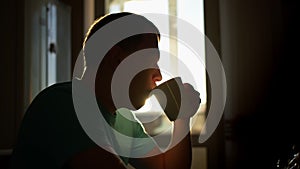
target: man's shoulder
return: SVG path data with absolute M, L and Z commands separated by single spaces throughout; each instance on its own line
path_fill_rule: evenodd
M 53 84 L 49 86 L 44 89 L 34 98 L 33 103 L 39 101 L 37 102 L 53 100 L 59 101 L 60 100 L 65 100 L 67 98 L 71 98 L 72 96 L 72 83 L 71 81 L 67 81 L 65 82 L 61 82 Z
M 58 93 L 64 92 L 68 93 L 72 93 L 72 83 L 71 81 L 67 81 L 65 82 L 61 82 L 53 84 L 47 87 L 39 93 L 42 94 Z
M 71 91 L 72 89 L 72 81 L 64 81 L 66 82 L 61 82 L 53 84 L 46 88 L 44 89 L 47 90 L 67 90 Z
M 72 89 L 72 83 L 70 82 L 60 82 L 62 83 L 57 83 L 50 86 L 41 91 L 32 101 L 28 108 L 27 109 L 25 114 L 33 118 L 39 117 L 40 119 L 40 116 L 36 116 L 36 114 L 43 114 L 43 116 L 48 117 L 54 117 L 62 115 L 66 116 L 70 110 L 71 113 L 73 110 Z

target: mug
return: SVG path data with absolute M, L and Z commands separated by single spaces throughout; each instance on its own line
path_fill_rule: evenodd
M 170 121 L 174 121 L 176 120 L 179 113 L 180 108 L 181 104 L 181 95 L 180 88 L 178 84 L 182 84 L 182 81 L 180 77 L 176 77 L 174 78 L 173 78 L 164 82 L 156 87 L 151 91 L 151 95 L 154 95 L 157 99 L 161 107 L 163 108 L 164 112 Z

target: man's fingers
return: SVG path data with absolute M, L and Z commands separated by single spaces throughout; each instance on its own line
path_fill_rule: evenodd
M 187 92 L 189 94 L 193 94 L 193 96 L 198 96 L 199 98 L 200 94 L 196 89 L 195 91 L 194 87 L 190 84 L 188 83 L 184 83 L 183 85 L 183 89 L 184 91 L 182 92 Z

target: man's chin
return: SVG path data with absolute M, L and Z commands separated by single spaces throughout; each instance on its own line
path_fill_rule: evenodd
M 145 105 L 146 99 L 141 99 L 144 101 L 140 101 L 133 104 L 135 110 L 139 110 L 141 108 Z
M 139 105 L 134 105 L 135 110 L 138 110 L 144 106 L 146 104 L 137 104 Z
M 132 106 L 133 106 L 135 110 L 137 110 L 141 108 L 145 105 L 146 101 L 149 97 L 149 93 L 143 95 L 140 95 L 139 97 L 135 97 L 140 99 L 131 99 Z

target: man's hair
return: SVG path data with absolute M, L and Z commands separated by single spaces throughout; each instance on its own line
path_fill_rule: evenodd
M 160 34 L 158 28 L 150 21 L 143 16 L 128 12 L 122 12 L 118 13 L 108 14 L 95 20 L 93 24 L 91 26 L 86 34 L 83 44 L 83 51 L 84 49 L 86 44 L 90 37 L 100 29 L 111 22 L 120 18 L 123 17 L 131 15 L 134 16 L 133 19 L 140 19 L 145 23 L 142 25 L 131 25 L 134 26 L 138 26 L 142 29 L 148 29 L 152 30 L 153 33 L 146 33 L 134 35 L 124 39 L 117 43 L 116 45 L 127 51 L 131 52 L 134 51 L 134 47 L 143 40 L 143 37 L 147 37 L 149 36 L 156 37 L 159 41 L 160 37 Z M 120 31 L 122 31 L 122 28 L 120 28 Z

